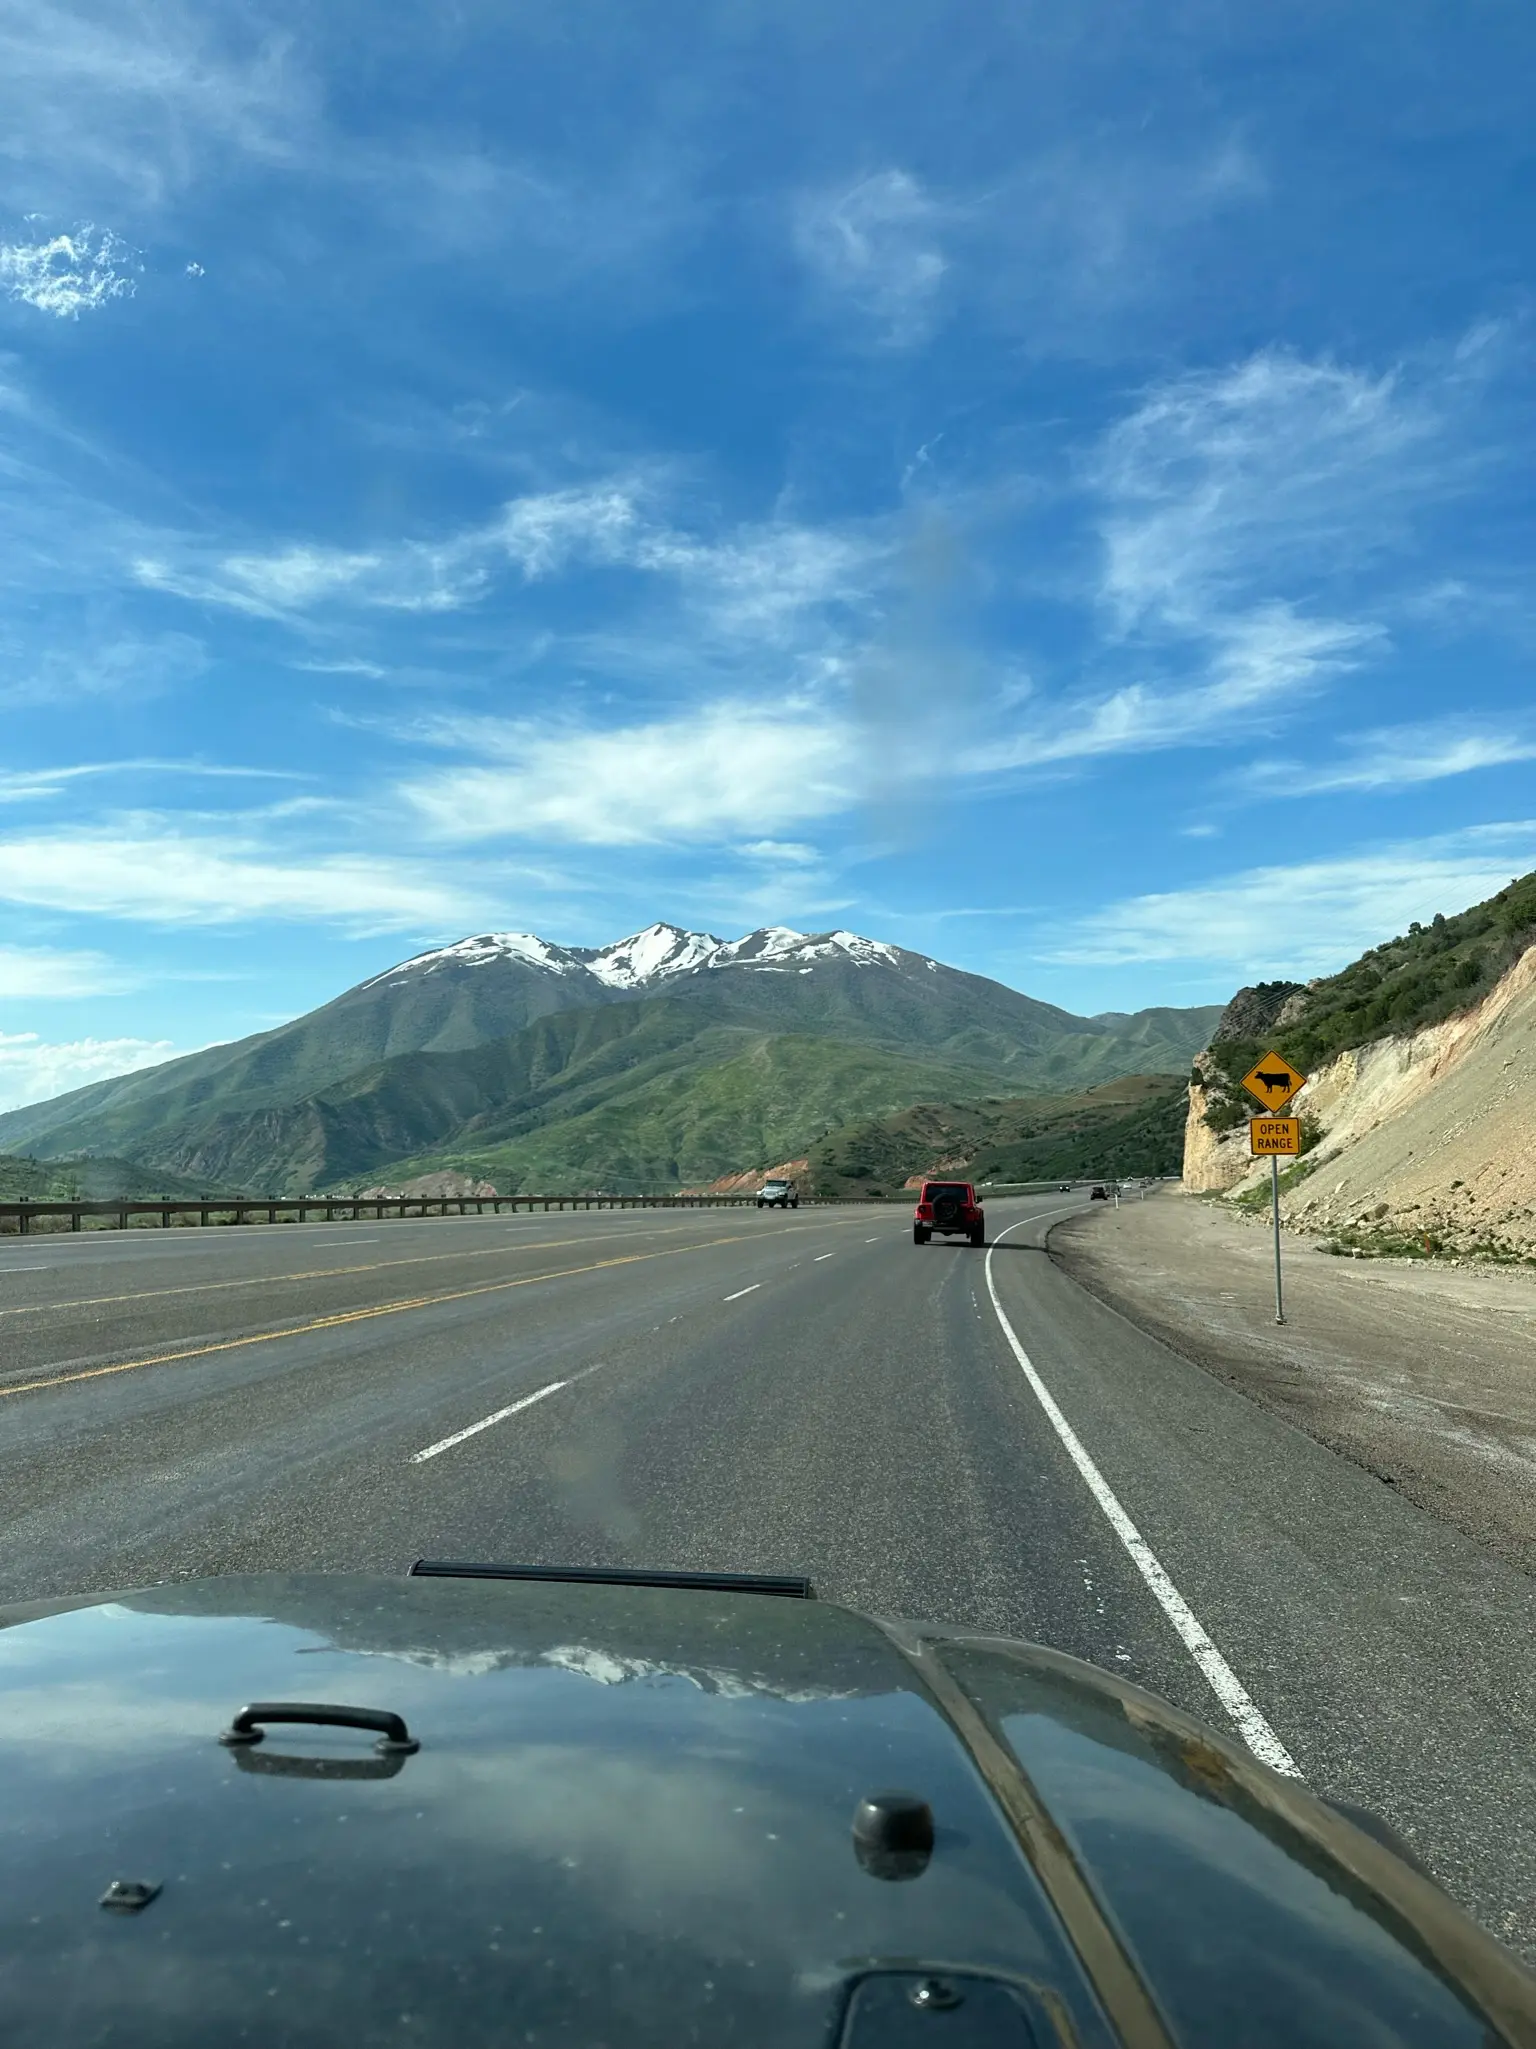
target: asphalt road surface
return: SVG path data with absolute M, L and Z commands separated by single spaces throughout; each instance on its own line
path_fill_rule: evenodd
M 880 1612 L 947 1619 L 1036 1639 L 1123 1672 L 1206 1719 L 1232 1726 L 1326 1794 L 1370 1805 L 1402 1829 L 1451 1891 L 1506 1941 L 1536 1956 L 1536 1582 L 1144 1335 L 1057 1270 L 1042 1248 L 1049 1225 L 1084 1199 L 1054 1194 L 992 1206 L 990 1256 L 956 1241 L 914 1247 L 907 1212 L 884 1208 L 619 1212 L 25 1238 L 0 1243 L 0 1599 L 19 1600 L 224 1571 L 405 1568 L 415 1556 L 807 1572 L 823 1596 Z

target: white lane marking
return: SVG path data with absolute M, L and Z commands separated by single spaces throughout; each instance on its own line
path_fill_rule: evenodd
M 17 1265 L 0 1267 L 0 1276 L 12 1273 L 22 1273 L 53 1270 L 50 1265 Z
M 1003 1309 L 994 1280 L 991 1249 L 986 1262 L 987 1286 L 1000 1326 L 1033 1391 L 1072 1460 L 1144 1580 L 1251 1751 L 1274 1770 L 1300 1779 L 1301 1771 L 1228 1664 L 1221 1655 L 1071 1427 L 1030 1360 Z M 1040 1216 L 1019 1221 L 1040 1222 Z
M 758 1290 L 762 1284 L 750 1284 L 752 1285 L 722 1299 L 727 1303 L 740 1299 L 749 1294 Z
M 551 1383 L 539 1390 L 412 1455 L 412 1463 L 420 1463 L 432 1458 L 507 1418 L 531 1406 L 568 1385 L 564 1380 Z
M 816 1256 L 812 1263 L 820 1263 L 824 1260 L 829 1259 L 836 1255 L 832 1253 Z
M 379 1237 L 355 1238 L 349 1238 L 344 1240 L 310 1241 L 314 1249 L 342 1246 L 369 1244 L 381 1242 Z
M 879 1242 L 878 1238 L 872 1236 L 864 1241 L 866 1244 L 871 1243 Z

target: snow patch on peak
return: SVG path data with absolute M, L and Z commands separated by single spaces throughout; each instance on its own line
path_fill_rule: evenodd
M 568 974 L 580 965 L 567 949 L 552 945 L 531 933 L 503 932 L 477 935 L 414 957 L 390 969 L 361 986 L 368 988 L 410 975 L 426 975 L 451 964 L 479 966 L 511 958 L 556 974 Z
M 820 959 L 847 959 L 858 965 L 900 966 L 899 950 L 882 942 L 874 941 L 844 930 L 817 934 L 805 934 L 784 926 L 765 927 L 719 950 L 712 966 L 735 966 L 782 971 L 794 968 L 804 973 Z
M 607 947 L 585 953 L 581 956 L 589 970 L 608 986 L 627 989 L 675 975 L 687 973 L 710 963 L 721 947 L 721 942 L 711 935 L 684 931 L 674 926 L 659 923 Z
M 361 985 L 366 989 L 428 975 L 448 967 L 479 967 L 509 960 L 559 976 L 590 974 L 611 990 L 635 991 L 677 976 L 731 968 L 768 973 L 811 972 L 818 960 L 845 960 L 860 966 L 901 967 L 900 949 L 844 930 L 810 935 L 782 925 L 763 927 L 736 941 L 724 942 L 710 934 L 658 922 L 622 940 L 597 948 L 568 948 L 525 932 L 487 932 L 417 955 Z

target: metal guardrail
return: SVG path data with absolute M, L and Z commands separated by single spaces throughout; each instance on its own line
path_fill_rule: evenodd
M 17 1233 L 27 1235 L 36 1219 L 68 1217 L 70 1231 L 82 1231 L 85 1218 L 113 1218 L 118 1228 L 129 1228 L 129 1218 L 149 1216 L 168 1228 L 176 1216 L 195 1217 L 201 1227 L 226 1218 L 234 1225 L 246 1225 L 257 1219 L 276 1225 L 282 1218 L 302 1223 L 477 1214 L 543 1210 L 735 1207 L 755 1204 L 754 1196 L 519 1195 L 503 1197 L 321 1197 L 184 1200 L 128 1199 L 0 1202 L 0 1233 L 13 1224 Z

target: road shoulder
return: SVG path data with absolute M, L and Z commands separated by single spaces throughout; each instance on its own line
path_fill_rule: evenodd
M 1142 1201 L 1066 1219 L 1049 1233 L 1050 1256 L 1070 1277 L 1165 1345 L 1301 1428 L 1518 1568 L 1536 1575 L 1536 1282 L 1518 1275 L 1393 1262 L 1346 1262 L 1319 1255 L 1308 1238 L 1285 1238 L 1287 1325 L 1274 1324 L 1272 1253 L 1267 1229 L 1199 1199 L 1167 1190 Z

